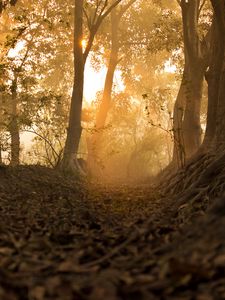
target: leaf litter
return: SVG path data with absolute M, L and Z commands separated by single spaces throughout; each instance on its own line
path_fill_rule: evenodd
M 200 192 L 200 198 L 190 198 L 184 202 L 188 188 L 181 193 L 177 191 L 180 181 L 168 182 L 174 192 L 170 193 L 165 187 L 147 184 L 134 185 L 108 186 L 98 185 L 67 177 L 57 171 L 38 166 L 21 166 L 16 168 L 0 167 L 0 300 L 62 300 L 105 299 L 109 300 L 120 299 L 132 300 L 165 299 L 194 299 L 198 300 L 225 299 L 225 241 L 224 236 L 225 210 L 219 177 L 215 179 L 218 188 L 208 186 L 204 193 Z M 205 171 L 201 167 L 200 174 Z M 184 178 L 183 172 L 180 178 Z M 210 201 L 206 201 L 207 196 Z

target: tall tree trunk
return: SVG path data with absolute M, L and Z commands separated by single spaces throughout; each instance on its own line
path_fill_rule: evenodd
M 108 0 L 99 1 L 96 7 L 93 18 L 89 17 L 84 7 L 84 0 L 75 0 L 74 35 L 74 83 L 72 96 L 71 101 L 70 113 L 69 118 L 69 124 L 67 132 L 67 135 L 61 166 L 63 170 L 70 171 L 77 173 L 83 173 L 77 161 L 76 157 L 78 150 L 80 140 L 82 131 L 81 118 L 83 96 L 84 74 L 84 68 L 88 55 L 90 51 L 96 34 L 103 21 L 110 13 L 122 0 L 116 0 L 108 6 Z M 86 47 L 83 52 L 82 46 L 83 28 L 83 11 L 87 19 L 89 30 L 89 38 Z
M 193 69 L 189 74 L 191 75 L 188 80 L 185 86 L 186 100 L 185 110 L 183 122 L 183 128 L 184 146 L 186 159 L 192 156 L 199 148 L 201 144 L 201 128 L 200 119 L 201 105 L 203 85 L 204 75 L 205 71 L 199 63 L 195 71 L 195 73 Z
M 101 139 L 104 129 L 106 122 L 107 116 L 110 108 L 113 83 L 114 74 L 118 63 L 118 56 L 119 48 L 118 31 L 119 21 L 120 17 L 119 17 L 114 9 L 111 13 L 111 49 L 109 61 L 104 87 L 102 99 L 100 105 L 99 110 L 96 117 L 95 132 L 89 138 L 87 141 L 88 151 L 88 163 L 89 167 L 92 171 L 97 168 L 97 161 L 99 156 Z
M 74 83 L 70 111 L 69 119 L 69 123 L 67 131 L 67 135 L 64 152 L 62 163 L 63 169 L 74 171 L 74 167 L 76 170 L 76 166 L 75 162 L 82 130 L 81 123 L 81 118 L 82 104 L 83 94 L 84 72 L 84 65 L 82 45 L 83 29 L 83 0 L 75 0 L 75 5 L 74 38 Z
M 199 40 L 198 31 L 198 24 L 200 1 L 198 0 L 190 0 L 188 1 L 182 0 L 181 3 L 183 27 L 184 50 L 185 60 L 184 72 L 180 89 L 175 103 L 174 112 L 174 126 L 173 124 L 174 139 L 173 164 L 177 167 L 183 166 L 188 158 L 192 156 L 199 148 L 201 144 L 201 132 L 200 115 L 202 95 L 204 76 L 206 70 L 209 62 L 208 57 L 208 47 L 207 40 L 209 33 L 207 35 L 204 42 Z
M 223 65 L 223 69 L 221 70 L 220 83 L 219 91 L 218 104 L 218 111 L 216 133 L 216 144 L 219 146 L 225 147 L 225 60 L 224 58 Z
M 174 142 L 173 155 L 173 159 L 172 163 L 176 165 L 175 166 L 179 167 L 183 167 L 185 164 L 185 160 L 186 160 L 184 143 L 183 128 L 182 129 L 183 123 L 183 119 L 185 108 L 186 98 L 185 93 L 186 71 L 186 67 L 184 67 L 184 69 L 181 83 L 177 97 L 175 102 L 173 116 L 173 130 Z
M 208 91 L 208 105 L 207 122 L 206 133 L 203 145 L 205 150 L 212 148 L 219 149 L 222 145 L 223 149 L 225 145 L 225 122 L 224 118 L 225 112 L 225 0 L 211 0 L 214 11 L 213 33 L 212 46 L 211 59 L 209 69 L 207 73 Z
M 212 36 L 210 56 L 210 61 L 209 68 L 205 74 L 206 79 L 208 86 L 208 104 L 207 113 L 206 130 L 202 146 L 202 151 L 208 151 L 210 147 L 214 147 L 215 143 L 216 124 L 218 104 L 218 100 L 219 88 L 221 68 L 222 67 L 221 60 L 223 59 L 222 55 L 223 55 L 219 47 L 218 48 L 219 35 L 217 26 L 215 22 L 215 15 L 214 17 L 212 28 Z
M 218 61 L 220 58 L 220 68 L 218 65 L 217 73 L 221 75 L 219 77 L 218 96 L 218 106 L 217 110 L 216 129 L 216 143 L 217 147 L 218 147 L 222 146 L 224 149 L 225 145 L 225 90 L 225 0 L 219 0 L 217 1 L 213 0 L 212 3 L 214 9 L 216 21 L 217 22 L 218 40 Z
M 181 5 L 182 10 L 183 32 L 184 44 L 184 48 L 186 71 L 186 82 L 184 83 L 185 91 L 185 97 L 186 99 L 184 116 L 183 121 L 183 133 L 184 141 L 185 157 L 186 159 L 193 155 L 200 145 L 200 109 L 202 93 L 202 87 L 204 75 L 204 71 L 201 71 L 202 67 L 202 60 L 199 36 L 198 35 L 198 12 L 200 4 L 200 0 L 192 0 L 188 1 L 182 0 Z M 197 74 L 194 72 L 197 71 Z
M 14 74 L 15 77 L 12 83 L 11 89 L 12 97 L 11 102 L 12 100 L 12 105 L 11 118 L 9 126 L 9 130 L 11 138 L 11 158 L 10 165 L 14 166 L 19 165 L 20 161 L 19 157 L 20 153 L 20 139 L 18 121 L 17 102 L 17 74 Z
M 185 164 L 187 159 L 193 155 L 199 148 L 201 144 L 201 131 L 200 116 L 202 95 L 204 76 L 207 67 L 207 63 L 200 60 L 196 62 L 196 67 L 190 70 L 190 65 L 186 61 L 185 63 L 182 81 L 177 97 L 174 107 L 173 122 L 174 142 L 173 159 L 173 163 L 177 167 L 183 167 Z

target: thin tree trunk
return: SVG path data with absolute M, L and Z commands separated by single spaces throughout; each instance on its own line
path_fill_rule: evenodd
M 173 164 L 177 167 L 183 167 L 185 164 L 185 149 L 184 144 L 183 129 L 182 127 L 183 123 L 183 119 L 185 108 L 186 99 L 185 96 L 185 81 L 186 67 L 184 67 L 184 70 L 180 87 L 175 103 L 174 107 L 173 118 L 173 132 L 174 140 L 173 157 L 172 164 Z
M 95 131 L 92 135 L 87 141 L 88 149 L 88 164 L 90 169 L 97 168 L 96 162 L 99 158 L 100 146 L 101 138 L 104 131 L 105 126 L 108 113 L 110 108 L 113 83 L 114 74 L 118 63 L 118 57 L 119 47 L 118 32 L 119 18 L 114 9 L 111 13 L 111 34 L 112 38 L 111 47 L 110 57 L 107 72 L 105 82 L 102 99 L 99 110 L 96 117 Z
M 15 77 L 14 79 L 11 87 L 12 97 L 12 105 L 11 120 L 9 126 L 9 130 L 11 138 L 11 158 L 10 165 L 15 166 L 19 165 L 20 161 L 19 157 L 20 155 L 20 139 L 18 121 L 17 102 L 17 76 L 15 73 Z
M 74 171 L 74 167 L 76 170 L 76 162 L 75 162 L 82 130 L 81 123 L 81 118 L 82 104 L 83 94 L 84 72 L 84 63 L 83 59 L 82 42 L 81 44 L 83 33 L 83 0 L 76 0 L 75 3 L 74 40 L 74 83 L 70 111 L 69 119 L 69 123 L 63 158 L 62 163 L 63 169 Z
M 108 1 L 109 0 L 99 1 L 94 14 L 94 18 L 92 19 L 89 18 L 85 9 L 83 0 L 75 0 L 74 35 L 74 81 L 73 93 L 72 95 L 69 119 L 69 123 L 63 157 L 61 164 L 60 164 L 63 170 L 70 171 L 77 173 L 82 173 L 82 171 L 78 164 L 76 156 L 77 154 L 82 131 L 81 122 L 81 116 L 83 95 L 84 75 L 84 68 L 87 58 L 92 46 L 94 39 L 95 35 L 103 21 L 110 13 L 122 0 L 115 0 L 107 9 Z M 83 28 L 83 13 L 85 13 L 89 26 L 89 37 L 88 42 L 86 47 L 83 52 L 82 46 Z M 101 8 L 99 13 L 99 7 Z

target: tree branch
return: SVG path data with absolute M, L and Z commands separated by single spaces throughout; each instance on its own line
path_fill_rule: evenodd
M 105 0 L 104 4 L 101 10 L 100 11 L 99 15 L 100 17 L 103 13 L 108 4 L 108 0 Z
M 136 2 L 136 0 L 130 0 L 127 4 L 122 7 L 121 8 L 119 14 L 118 13 L 118 18 L 121 18 L 124 13 L 130 8 L 130 6 Z
M 107 17 L 113 9 L 114 8 L 123 0 L 116 0 L 106 11 L 105 13 L 100 16 L 100 18 L 102 23 L 103 19 Z
M 122 0 L 116 0 L 103 14 L 103 12 L 106 7 L 108 3 L 108 0 L 105 0 L 105 2 L 102 9 L 97 18 L 95 23 L 92 22 L 92 25 L 90 29 L 90 34 L 89 39 L 87 45 L 83 54 L 83 58 L 84 62 L 85 63 L 92 46 L 93 45 L 94 37 L 103 21 L 110 13 Z
M 88 29 L 91 30 L 92 23 L 91 20 L 88 15 L 86 9 L 83 9 L 84 14 L 86 18 L 87 22 Z
M 45 141 L 45 143 L 47 143 L 58 158 L 59 155 L 58 154 L 49 140 L 34 130 L 22 130 L 22 132 L 26 132 L 35 134 L 36 135 Z

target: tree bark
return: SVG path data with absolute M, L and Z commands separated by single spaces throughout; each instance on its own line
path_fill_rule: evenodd
M 190 158 L 199 148 L 201 144 L 201 133 L 202 131 L 200 121 L 201 102 L 202 98 L 203 83 L 205 70 L 204 68 L 203 70 L 201 64 L 198 64 L 197 68 L 193 71 L 189 72 L 189 77 L 188 81 L 185 86 L 186 99 L 186 103 L 183 122 L 183 131 L 185 155 L 186 159 Z
M 217 73 L 219 78 L 218 89 L 217 87 L 218 93 L 218 103 L 216 123 L 216 142 L 217 148 L 222 146 L 223 149 L 225 146 L 225 117 L 224 119 L 225 113 L 225 0 L 217 0 L 219 1 L 212 0 L 212 3 L 215 15 L 216 22 L 218 35 L 218 41 L 217 45 L 218 49 L 218 55 L 217 60 L 220 61 L 220 66 L 218 65 L 216 74 Z
M 185 164 L 187 159 L 191 157 L 199 148 L 201 144 L 201 133 L 202 133 L 200 121 L 201 104 L 204 76 L 205 72 L 207 68 L 207 63 L 200 60 L 198 62 L 196 59 L 195 67 L 191 68 L 189 63 L 185 62 L 184 70 L 181 84 L 174 107 L 173 120 L 174 146 L 173 155 L 173 163 L 177 167 L 183 167 Z
M 174 142 L 173 155 L 173 159 L 172 163 L 176 165 L 175 166 L 179 167 L 183 167 L 185 164 L 186 159 L 185 152 L 184 141 L 183 130 L 182 125 L 183 127 L 183 119 L 185 108 L 186 99 L 185 96 L 186 67 L 184 67 L 184 69 L 181 83 L 177 97 L 175 102 L 173 116 L 173 132 Z
M 218 46 L 218 40 L 219 38 L 217 26 L 215 22 L 215 15 L 214 17 L 212 29 L 212 36 L 210 56 L 210 61 L 209 68 L 205 74 L 206 79 L 208 86 L 208 106 L 207 113 L 206 130 L 202 146 L 202 151 L 208 151 L 210 148 L 215 146 L 216 121 L 217 117 L 218 102 L 218 98 L 220 78 L 222 53 Z
M 200 115 L 202 95 L 204 76 L 209 63 L 208 57 L 208 47 L 206 37 L 204 42 L 199 40 L 198 29 L 198 24 L 200 1 L 198 0 L 190 0 L 187 2 L 183 0 L 181 2 L 183 29 L 184 51 L 185 59 L 184 71 L 180 89 L 175 103 L 174 112 L 174 122 L 173 126 L 174 136 L 174 144 L 173 159 L 172 163 L 177 167 L 183 167 L 187 159 L 191 157 L 199 148 L 201 144 L 201 132 Z
M 11 138 L 11 158 L 10 165 L 15 166 L 19 165 L 20 161 L 19 157 L 20 155 L 20 138 L 18 121 L 17 102 L 17 74 L 14 74 L 15 77 L 12 83 L 11 90 L 12 96 L 11 101 L 12 99 L 12 107 L 11 118 L 9 126 L 9 130 Z
M 74 171 L 74 168 L 76 168 L 75 162 L 82 130 L 81 123 L 81 118 L 82 104 L 83 94 L 84 72 L 84 66 L 82 45 L 83 29 L 83 0 L 75 0 L 74 36 L 74 83 L 70 111 L 69 119 L 69 123 L 67 131 L 67 135 L 62 163 L 63 169 Z
M 213 29 L 212 49 L 211 54 L 211 58 L 208 73 L 207 71 L 206 77 L 208 84 L 208 103 L 207 122 L 205 138 L 203 144 L 203 148 L 206 152 L 212 149 L 218 150 L 221 146 L 224 150 L 225 142 L 225 122 L 224 118 L 225 112 L 225 0 L 211 0 L 214 12 Z

